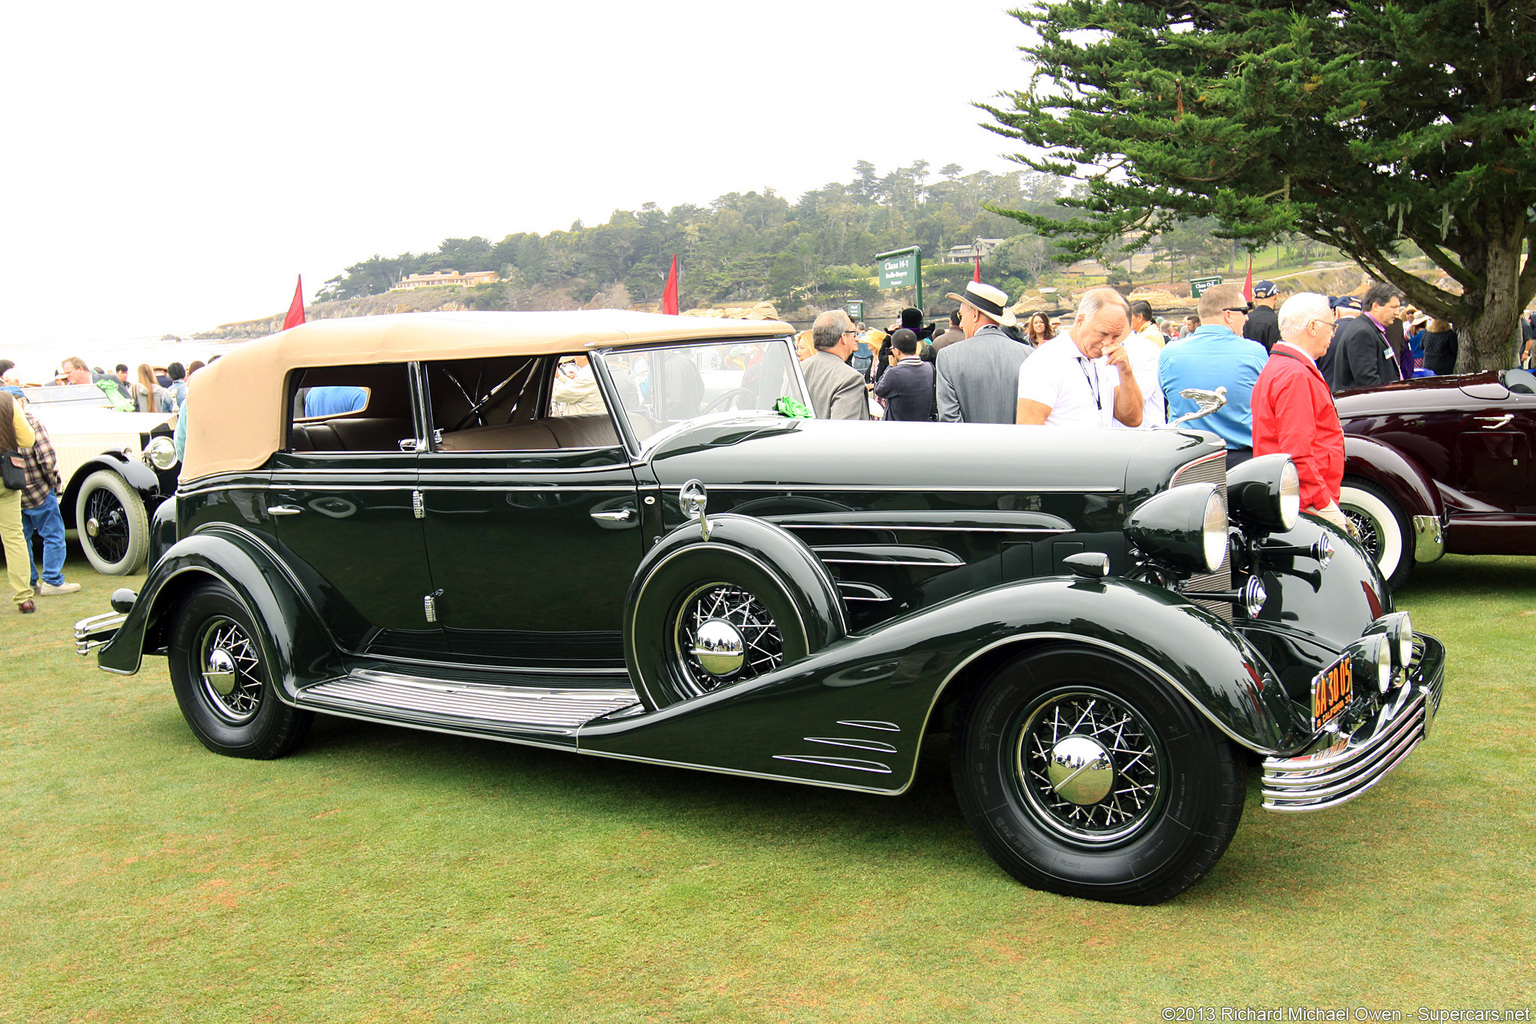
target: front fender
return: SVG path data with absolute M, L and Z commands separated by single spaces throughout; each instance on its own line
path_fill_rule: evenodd
M 227 586 L 247 609 L 266 649 L 275 685 L 290 698 L 301 684 L 343 674 L 342 661 L 319 617 L 300 588 L 261 542 L 235 530 L 219 529 L 197 533 L 174 544 L 153 566 L 144 586 L 112 640 L 98 650 L 98 663 L 102 669 L 127 675 L 138 671 L 145 653 L 165 653 L 175 615 L 185 596 L 201 583 L 217 580 Z
M 1445 509 L 1433 479 L 1414 462 L 1395 449 L 1370 438 L 1345 433 L 1345 475 L 1361 477 L 1379 485 L 1394 499 L 1408 516 L 1429 515 L 1445 521 Z
M 154 470 L 143 462 L 118 451 L 108 451 L 89 459 L 78 467 L 66 484 L 60 505 L 65 522 L 73 527 L 75 506 L 84 481 L 99 470 L 106 469 L 115 473 L 134 489 L 145 503 L 146 508 L 152 511 L 163 497 L 159 478 Z
M 985 681 L 1001 664 L 1031 649 L 1053 644 L 1079 644 L 1120 653 L 1182 694 L 1227 735 L 1242 746 L 1265 754 L 1293 750 L 1312 736 L 1280 684 L 1279 674 L 1252 645 L 1220 619 L 1162 588 L 1120 579 L 1089 581 L 1057 577 L 1008 584 L 958 598 L 888 622 L 867 633 L 843 639 L 773 671 L 643 715 L 620 716 L 587 724 L 579 731 L 578 746 L 587 752 L 885 793 L 901 792 L 910 784 L 922 738 L 940 705 Z

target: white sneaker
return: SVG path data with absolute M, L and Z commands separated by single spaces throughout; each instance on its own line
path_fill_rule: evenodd
M 37 586 L 37 593 L 41 596 L 51 596 L 68 594 L 78 592 L 81 588 L 78 583 L 66 582 L 59 585 L 53 585 L 43 581 Z

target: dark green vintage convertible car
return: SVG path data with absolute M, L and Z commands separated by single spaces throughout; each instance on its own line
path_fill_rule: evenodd
M 910 786 L 924 740 L 947 732 L 955 791 L 976 836 L 1002 867 L 1029 886 L 1096 899 L 1152 904 L 1187 889 L 1218 861 L 1239 824 L 1250 767 L 1262 772 L 1263 807 L 1277 811 L 1322 810 L 1359 796 L 1401 762 L 1425 736 L 1440 701 L 1445 651 L 1393 608 L 1380 573 L 1352 542 L 1299 512 L 1295 469 L 1283 455 L 1254 460 L 1229 475 L 1214 437 L 1184 424 L 1160 430 L 1079 432 L 1005 426 L 828 422 L 797 416 L 806 397 L 787 324 L 597 312 L 421 314 L 314 322 L 238 349 L 196 376 L 188 400 L 188 441 L 179 491 L 154 517 L 151 570 L 141 592 L 114 594 L 114 610 L 76 624 L 77 646 L 111 672 L 135 673 L 145 653 L 165 655 L 184 718 L 207 748 L 231 756 L 274 758 L 297 747 L 315 712 L 617 758 L 885 794 Z

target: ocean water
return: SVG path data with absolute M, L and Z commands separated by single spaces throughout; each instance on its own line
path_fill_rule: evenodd
M 27 384 L 51 383 L 63 360 L 71 356 L 80 356 L 90 367 L 99 367 L 110 374 L 118 363 L 128 364 L 132 379 L 139 364 L 147 363 L 153 367 L 162 367 L 175 360 L 185 365 L 200 359 L 206 362 L 214 355 L 226 353 L 243 342 L 237 341 L 168 341 L 157 338 L 123 338 L 75 342 L 20 342 L 0 340 L 0 358 L 11 359 L 16 365 L 15 373 Z

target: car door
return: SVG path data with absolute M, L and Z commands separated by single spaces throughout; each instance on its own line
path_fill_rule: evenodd
M 313 385 L 363 386 L 368 393 L 364 407 L 341 415 L 291 418 L 286 449 L 273 456 L 268 504 L 278 545 L 340 647 L 350 653 L 393 658 L 441 658 L 448 650 L 433 608 L 435 600 L 416 495 L 418 426 L 413 411 L 407 364 L 391 364 L 295 371 L 290 380 L 290 407 L 302 412 L 302 390 Z
M 635 474 L 605 406 L 589 392 L 565 409 L 551 402 L 553 358 L 428 364 L 425 371 L 435 442 L 419 463 L 426 545 L 447 642 L 456 658 L 480 664 L 524 668 L 622 668 L 622 611 L 626 590 L 643 551 Z

